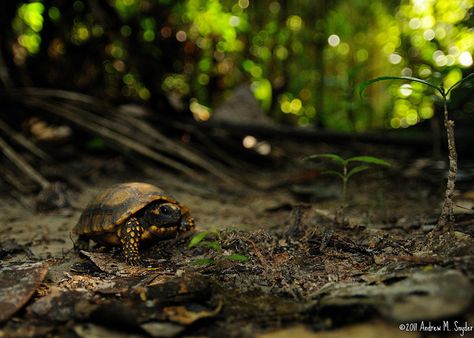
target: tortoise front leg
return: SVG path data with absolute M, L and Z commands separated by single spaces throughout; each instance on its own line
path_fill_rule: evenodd
M 89 248 L 89 239 L 86 235 L 82 234 L 78 236 L 78 238 L 74 244 L 74 248 L 78 250 L 88 250 Z
M 139 265 L 141 262 L 138 249 L 141 238 L 143 232 L 143 228 L 139 222 L 136 218 L 132 217 L 119 229 L 118 234 L 122 245 L 122 249 L 126 260 L 128 264 L 133 265 Z

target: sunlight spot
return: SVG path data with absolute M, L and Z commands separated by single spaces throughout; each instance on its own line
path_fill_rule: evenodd
M 407 67 L 406 67 L 401 71 L 401 75 L 404 76 L 412 76 L 413 74 L 412 69 Z
M 340 39 L 338 35 L 334 34 L 333 34 L 328 37 L 328 42 L 330 46 L 335 47 L 339 45 L 340 43 Z
M 138 92 L 139 97 L 143 100 L 147 100 L 149 99 L 151 95 L 149 90 L 147 88 L 143 87 L 144 88 L 140 88 Z
M 397 53 L 393 53 L 389 55 L 389 62 L 393 64 L 398 64 L 402 61 L 402 57 L 398 54 Z
M 438 40 L 441 40 L 445 38 L 447 34 L 446 30 L 442 27 L 437 27 L 436 30 L 435 34 Z
M 402 97 L 406 97 L 410 96 L 413 92 L 412 87 L 410 84 L 402 84 L 404 85 L 400 86 L 399 93 L 400 93 Z
M 240 23 L 240 18 L 237 16 L 231 16 L 229 20 L 229 22 L 230 26 L 235 27 L 237 27 Z
M 458 59 L 460 64 L 463 66 L 468 67 L 472 65 L 473 64 L 473 60 L 471 54 L 467 51 L 465 51 L 460 54 Z
M 186 41 L 187 37 L 187 36 L 186 32 L 185 32 L 181 30 L 176 33 L 176 38 L 179 42 L 183 42 Z
M 349 44 L 347 43 L 341 43 L 338 47 L 338 52 L 342 55 L 347 55 L 349 53 L 350 49 Z
M 245 148 L 251 148 L 255 147 L 257 143 L 257 139 L 254 137 L 250 135 L 248 135 L 243 138 L 242 143 Z
M 433 54 L 432 58 L 438 66 L 445 66 L 447 63 L 447 58 L 441 50 L 436 50 Z
M 283 113 L 287 113 L 287 114 L 291 112 L 291 105 L 289 101 L 285 101 L 281 103 L 281 107 L 280 107 Z
M 302 101 L 299 99 L 293 99 L 290 104 L 290 108 L 291 112 L 295 113 L 295 114 L 299 112 L 302 107 Z
M 247 8 L 249 5 L 249 0 L 239 0 L 238 3 L 239 7 L 241 7 L 243 9 Z
M 434 39 L 435 35 L 435 33 L 432 29 L 428 29 L 423 32 L 423 37 L 426 41 L 430 41 Z
M 260 78 L 262 76 L 263 72 L 262 68 L 256 65 L 255 65 L 251 68 L 250 73 L 254 78 Z
M 89 38 L 89 31 L 86 26 L 80 26 L 78 25 L 76 33 L 79 40 L 85 41 L 86 40 Z
M 395 117 L 391 119 L 390 124 L 392 128 L 400 128 L 400 119 L 396 117 Z
M 423 78 L 429 77 L 432 73 L 431 68 L 429 66 L 425 65 L 421 65 L 418 72 L 419 76 Z
M 267 142 L 263 141 L 263 142 L 258 143 L 255 148 L 256 151 L 261 155 L 269 155 L 271 152 L 271 145 Z
M 193 117 L 198 121 L 205 121 L 209 120 L 210 116 L 211 116 L 209 108 L 199 103 L 197 99 L 193 98 L 190 101 L 190 109 L 193 114 Z
M 433 16 L 429 15 L 424 17 L 423 16 L 421 23 L 423 28 L 432 28 L 434 26 L 435 22 L 435 20 Z
M 460 51 L 458 47 L 457 46 L 453 46 L 449 48 L 448 51 L 449 54 L 455 57 L 458 57 L 460 55 Z
M 455 57 L 451 55 L 447 55 L 446 57 L 447 61 L 447 65 L 450 66 L 454 65 L 456 60 L 455 61 Z
M 416 110 L 412 109 L 410 109 L 406 117 L 406 121 L 408 125 L 415 125 L 418 121 L 418 116 Z
M 302 28 L 303 22 L 301 17 L 297 15 L 292 15 L 288 18 L 287 23 L 287 25 L 289 29 L 294 31 L 298 31 Z
M 275 50 L 274 52 L 276 57 L 281 60 L 285 60 L 288 56 L 288 51 L 286 47 L 282 46 L 278 46 Z
M 409 22 L 409 27 L 414 30 L 418 29 L 419 27 L 420 29 L 421 24 L 421 20 L 418 18 L 412 18 Z

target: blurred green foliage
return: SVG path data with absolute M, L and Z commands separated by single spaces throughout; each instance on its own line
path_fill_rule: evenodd
M 189 109 L 198 120 L 207 120 L 215 107 L 240 83 L 248 82 L 263 109 L 277 121 L 302 125 L 314 124 L 328 128 L 361 131 L 376 128 L 394 128 L 407 127 L 434 116 L 434 98 L 423 94 L 424 87 L 417 83 L 392 83 L 388 87 L 376 86 L 367 90 L 368 101 L 360 101 L 356 92 L 358 83 L 382 74 L 397 76 L 415 76 L 438 84 L 444 78 L 446 88 L 458 81 L 464 73 L 472 72 L 474 47 L 473 14 L 474 0 L 428 0 L 374 1 L 252 0 L 153 0 L 45 1 L 12 1 L 15 6 L 7 48 L 17 68 L 39 73 L 31 82 L 37 85 L 60 87 L 93 93 L 116 101 L 172 102 L 175 109 Z

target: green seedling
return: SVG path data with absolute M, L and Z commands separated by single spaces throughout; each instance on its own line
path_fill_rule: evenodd
M 439 86 L 427 81 L 413 77 L 403 76 L 399 77 L 387 76 L 378 77 L 364 82 L 359 86 L 359 93 L 361 97 L 365 89 L 370 85 L 377 82 L 389 80 L 400 80 L 411 81 L 421 83 L 435 90 L 441 95 L 444 109 L 444 123 L 447 133 L 448 149 L 449 169 L 444 202 L 438 222 L 438 227 L 444 231 L 452 232 L 454 225 L 454 214 L 453 210 L 454 206 L 453 198 L 457 171 L 457 154 L 455 145 L 454 130 L 454 121 L 449 120 L 448 109 L 448 98 L 450 93 L 456 88 L 468 80 L 472 80 L 474 77 L 474 73 L 472 73 L 467 76 L 456 83 L 446 90 L 442 84 Z
M 347 198 L 347 186 L 350 178 L 356 174 L 361 172 L 366 171 L 372 167 L 369 165 L 375 165 L 390 166 L 390 163 L 386 161 L 376 157 L 368 156 L 358 156 L 345 159 L 340 156 L 336 154 L 317 154 L 306 157 L 305 160 L 314 160 L 324 158 L 329 159 L 341 165 L 341 171 L 329 170 L 322 172 L 322 174 L 332 175 L 337 177 L 341 179 L 342 183 L 342 191 L 341 196 L 342 204 L 345 205 Z M 364 165 L 358 165 L 354 167 L 348 168 L 351 163 L 358 163 L 364 163 Z
M 350 179 L 356 174 L 369 170 L 372 165 L 390 166 L 390 163 L 377 157 L 369 156 L 358 156 L 345 159 L 336 154 L 316 154 L 304 158 L 307 160 L 328 159 L 338 163 L 341 167 L 340 171 L 328 170 L 321 173 L 323 174 L 332 175 L 341 179 L 342 183 L 341 202 L 342 219 L 344 223 L 344 210 L 346 206 L 347 198 L 347 186 Z M 350 167 L 351 163 L 361 163 L 363 164 Z
M 197 259 L 192 262 L 195 265 L 203 266 L 204 265 L 212 265 L 217 263 L 219 259 L 224 259 L 236 262 L 244 262 L 248 260 L 248 257 L 242 254 L 238 253 L 227 255 L 223 253 L 220 241 L 220 235 L 218 231 L 204 231 L 195 235 L 190 241 L 187 248 L 200 247 L 204 247 L 211 250 L 218 258 L 217 260 L 212 258 L 203 258 Z M 215 236 L 219 240 L 205 240 L 211 236 Z

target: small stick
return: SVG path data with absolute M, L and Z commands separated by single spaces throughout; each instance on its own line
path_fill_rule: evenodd
M 50 183 L 24 159 L 2 138 L 0 136 L 0 149 L 8 159 L 12 162 L 24 173 L 34 181 L 40 185 L 42 189 L 44 189 L 50 186 Z
M 7 124 L 2 120 L 0 120 L 0 130 L 1 130 L 19 144 L 28 150 L 39 158 L 43 160 L 50 160 L 50 158 L 44 151 L 39 148 L 32 142 L 26 138 L 21 134 L 15 131 Z

